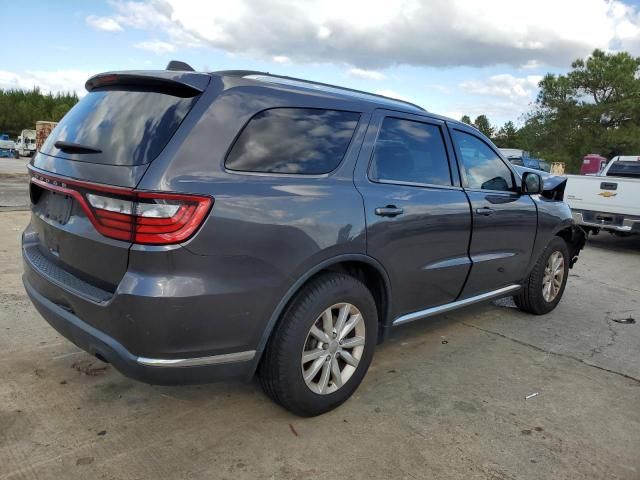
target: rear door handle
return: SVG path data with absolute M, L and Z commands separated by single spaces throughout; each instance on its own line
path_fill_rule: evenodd
M 392 205 L 388 205 L 385 207 L 379 207 L 375 209 L 375 214 L 379 216 L 388 217 L 394 217 L 403 214 L 403 209 L 396 207 Z
M 487 216 L 491 215 L 495 213 L 495 210 L 492 209 L 488 207 L 482 207 L 484 208 L 480 208 L 476 209 L 476 213 L 480 215 Z

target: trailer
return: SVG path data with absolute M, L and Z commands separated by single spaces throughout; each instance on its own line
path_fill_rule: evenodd
M 16 148 L 20 156 L 33 156 L 36 148 L 36 130 L 30 129 L 23 129 L 17 139 Z

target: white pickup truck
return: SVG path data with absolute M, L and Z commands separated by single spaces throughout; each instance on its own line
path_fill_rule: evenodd
M 623 235 L 640 233 L 640 156 L 619 156 L 613 158 L 596 176 L 576 175 L 567 175 L 568 179 L 565 192 L 565 199 L 571 208 L 575 221 L 588 231 L 595 233 L 604 230 Z

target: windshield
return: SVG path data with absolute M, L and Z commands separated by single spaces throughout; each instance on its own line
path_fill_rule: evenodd
M 47 139 L 42 149 L 42 153 L 72 160 L 115 165 L 138 165 L 150 162 L 155 159 L 164 148 L 196 101 L 198 97 L 185 98 L 152 91 L 143 91 L 105 89 L 90 92 L 70 110 Z M 57 141 L 83 145 L 102 152 L 95 154 L 66 153 L 54 147 Z

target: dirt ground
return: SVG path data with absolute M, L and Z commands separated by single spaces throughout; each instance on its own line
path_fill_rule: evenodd
M 605 234 L 592 238 L 571 275 L 565 297 L 557 309 L 544 318 L 522 314 L 505 300 L 401 327 L 377 350 L 372 366 L 356 395 L 338 410 L 314 419 L 299 419 L 271 403 L 255 384 L 217 384 L 189 387 L 158 387 L 132 381 L 76 348 L 49 327 L 30 304 L 21 286 L 20 232 L 28 221 L 27 211 L 1 211 L 0 240 L 0 479 L 299 479 L 376 479 L 640 479 L 640 238 L 618 239 Z M 630 317 L 637 323 L 618 323 Z

